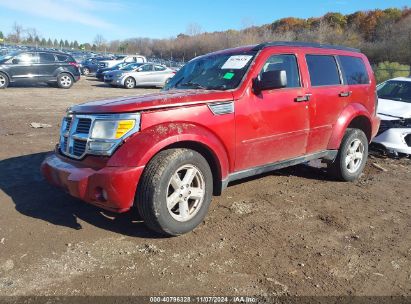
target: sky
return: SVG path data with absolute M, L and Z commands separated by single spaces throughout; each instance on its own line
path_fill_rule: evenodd
M 25 0 L 0 0 L 0 31 L 6 34 L 10 32 L 12 25 L 16 22 L 26 28 L 36 28 L 41 37 L 73 41 L 77 40 L 81 43 L 93 41 L 96 35 L 100 34 L 107 40 L 123 39 L 136 37 L 165 38 L 174 37 L 180 33 L 185 33 L 189 24 L 199 24 L 202 30 L 210 32 L 231 29 L 241 29 L 248 26 L 266 24 L 285 17 L 298 17 L 302 18 L 317 17 L 331 11 L 345 14 L 354 12 L 359 10 L 382 9 L 389 7 L 401 8 L 405 6 L 411 6 L 411 0 L 307 0 L 303 1 L 289 0 L 285 1 L 267 0 L 151 0 Z

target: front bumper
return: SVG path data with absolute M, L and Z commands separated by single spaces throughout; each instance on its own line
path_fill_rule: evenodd
M 373 142 L 379 144 L 383 145 L 388 151 L 393 152 L 402 153 L 411 155 L 411 128 L 391 128 L 382 133 L 375 138 L 374 138 Z
M 52 154 L 45 159 L 41 166 L 42 173 L 48 182 L 65 190 L 71 195 L 84 201 L 110 211 L 121 213 L 127 211 L 133 206 L 136 189 L 144 167 L 112 167 L 108 166 L 100 168 L 83 167 L 77 162 L 72 161 L 57 154 Z
M 104 82 L 112 85 L 118 86 L 122 86 L 124 85 L 123 82 L 123 78 L 113 78 L 111 77 L 109 78 L 105 76 L 104 78 Z

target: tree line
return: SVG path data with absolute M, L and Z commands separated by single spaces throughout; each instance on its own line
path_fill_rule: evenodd
M 166 59 L 172 58 L 186 61 L 196 56 L 221 49 L 270 41 L 305 41 L 344 45 L 361 49 L 369 58 L 371 62 L 395 61 L 404 64 L 411 64 L 411 8 L 405 7 L 401 9 L 393 8 L 382 10 L 359 11 L 352 14 L 328 13 L 321 17 L 304 19 L 291 17 L 277 20 L 272 23 L 259 26 L 251 26 L 238 30 L 231 30 L 216 32 L 203 32 L 200 25 L 196 24 L 189 25 L 186 32 L 169 39 L 133 38 L 122 40 L 106 41 L 102 35 L 97 35 L 92 43 L 80 44 L 76 41 L 72 41 L 41 38 L 35 29 L 25 29 L 18 24 L 14 25 L 11 32 L 7 35 L 6 40 L 11 42 L 59 48 L 67 48 L 126 53 L 138 53 L 149 57 L 153 56 Z

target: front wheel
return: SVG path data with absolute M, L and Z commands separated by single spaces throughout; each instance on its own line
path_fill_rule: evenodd
M 0 89 L 4 89 L 8 87 L 9 83 L 8 77 L 5 74 L 1 73 L 0 74 Z
M 65 73 L 61 73 L 63 74 L 58 75 L 57 80 L 57 84 L 59 88 L 68 89 L 72 86 L 74 82 L 73 77 L 69 74 Z
M 135 88 L 136 83 L 134 79 L 135 78 L 129 77 L 126 79 L 125 79 L 124 83 L 124 87 L 127 89 L 131 89 Z
M 333 176 L 340 180 L 345 181 L 353 181 L 359 178 L 359 177 L 363 171 L 367 161 L 368 155 L 368 140 L 366 136 L 362 130 L 356 129 L 347 129 L 341 144 L 337 157 L 334 162 L 330 166 L 330 171 Z
M 86 67 L 82 69 L 82 71 L 84 76 L 88 76 L 90 73 L 90 72 L 89 68 L 86 68 Z
M 138 210 L 146 225 L 153 230 L 164 235 L 175 236 L 189 232 L 196 228 L 203 220 L 207 213 L 212 198 L 213 186 L 212 174 L 208 163 L 202 155 L 192 150 L 186 149 L 171 149 L 162 151 L 154 157 L 146 167 L 139 185 L 136 203 Z

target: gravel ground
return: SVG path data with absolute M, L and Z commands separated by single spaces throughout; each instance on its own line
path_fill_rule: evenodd
M 156 90 L 150 89 L 129 90 L 112 88 L 88 78 L 82 80 L 69 90 L 27 86 L 11 87 L 0 92 L 0 295 L 312 295 L 411 295 L 411 159 L 394 160 L 377 157 L 371 158 L 361 179 L 354 183 L 343 183 L 330 180 L 322 169 L 310 166 L 297 166 L 232 184 L 221 196 L 213 199 L 209 214 L 202 225 L 192 233 L 176 238 L 161 238 L 147 230 L 135 214 L 113 215 L 83 203 L 47 184 L 39 174 L 39 167 L 45 156 L 57 143 L 60 121 L 68 106 L 85 101 L 103 98 L 142 94 Z M 33 123 L 46 124 L 44 128 L 34 128 L 29 125 Z

